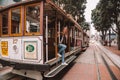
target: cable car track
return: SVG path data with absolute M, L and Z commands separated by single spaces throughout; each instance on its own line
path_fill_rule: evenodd
M 111 68 L 109 62 L 113 64 L 113 66 L 114 66 L 118 69 L 120 70 L 118 66 L 116 66 L 116 65 L 107 55 L 104 50 L 100 48 L 100 47 L 96 45 L 95 48 L 96 48 L 94 52 L 94 53 L 96 64 L 97 69 L 98 73 L 97 71 L 98 75 L 98 80 L 102 80 L 101 77 L 101 75 L 99 67 L 99 63 L 97 59 L 97 55 L 96 57 L 97 54 L 95 53 L 96 49 L 98 52 L 98 48 L 100 52 L 99 57 L 101 57 L 102 60 L 104 65 L 106 68 L 111 78 L 111 80 L 118 80 L 115 74 Z
M 97 57 L 95 53 L 95 52 L 94 50 L 94 55 L 95 63 L 97 68 L 97 72 L 98 80 L 101 80 L 99 67 L 98 63 L 99 65 Z

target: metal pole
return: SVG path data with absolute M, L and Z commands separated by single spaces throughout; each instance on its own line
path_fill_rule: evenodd
M 48 61 L 48 16 L 46 14 L 46 61 Z
M 60 20 L 58 26 L 59 32 L 60 33 Z M 60 42 L 60 34 L 59 35 L 59 44 Z
M 109 46 L 111 46 L 111 30 L 109 28 Z

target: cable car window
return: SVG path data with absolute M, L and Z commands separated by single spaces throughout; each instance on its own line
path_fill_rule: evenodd
M 7 35 L 8 33 L 8 11 L 6 11 L 1 14 L 2 22 L 2 35 Z
M 38 5 L 32 5 L 26 6 L 26 20 L 25 18 L 26 22 L 25 20 L 26 24 L 26 33 L 35 33 L 40 32 L 40 4 Z
M 21 14 L 21 9 L 19 8 L 15 8 L 17 9 L 13 9 L 12 11 L 11 24 L 11 33 L 14 34 L 20 34 L 21 30 L 20 28 L 21 20 L 21 16 L 20 18 Z

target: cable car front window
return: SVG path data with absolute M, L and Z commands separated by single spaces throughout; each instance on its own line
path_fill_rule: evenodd
M 40 32 L 40 5 L 29 5 L 31 6 L 27 6 L 26 9 L 26 33 L 31 33 Z
M 19 34 L 20 32 L 20 25 L 21 21 L 20 16 L 21 15 L 20 8 L 15 8 L 17 9 L 13 9 L 12 11 L 12 15 L 11 19 L 12 17 L 11 28 L 11 33 L 14 34 Z

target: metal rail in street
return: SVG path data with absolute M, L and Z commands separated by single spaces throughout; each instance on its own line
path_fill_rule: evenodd
M 108 71 L 110 76 L 112 80 L 118 80 L 114 73 L 110 67 L 110 66 L 107 60 L 108 60 L 112 63 L 113 63 L 115 67 L 119 69 L 118 66 L 115 65 L 114 61 L 111 60 L 105 52 L 105 51 L 98 46 L 95 47 L 98 48 L 101 52 L 100 56 L 102 59 L 106 68 L 107 68 L 107 72 Z M 106 58 L 107 58 L 107 59 L 106 60 Z
M 97 72 L 98 80 L 101 80 L 100 72 L 99 67 L 98 63 L 99 65 L 97 57 L 95 53 L 95 50 L 94 51 L 94 55 L 95 63 L 97 68 Z M 95 46 L 94 50 L 95 48 L 96 48 Z

